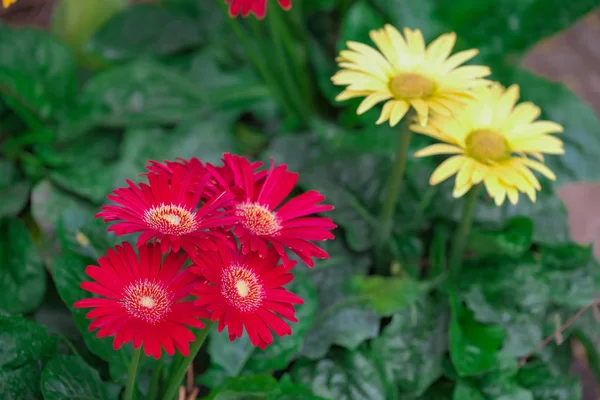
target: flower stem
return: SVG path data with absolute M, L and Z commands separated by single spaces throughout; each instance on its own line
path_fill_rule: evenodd
M 410 131 L 409 115 L 406 115 L 400 135 L 396 155 L 395 163 L 387 185 L 387 189 L 382 210 L 379 219 L 381 229 L 377 242 L 377 250 L 381 251 L 388 242 L 392 232 L 394 212 L 400 189 L 402 184 L 402 180 L 405 170 L 409 146 L 412 132 Z
M 124 397 L 124 400 L 132 400 L 133 398 L 136 386 L 136 380 L 139 369 L 141 353 L 142 351 L 141 345 L 138 349 L 134 349 L 130 365 L 129 366 L 127 384 Z
M 213 325 L 213 322 L 209 321 L 205 323 L 205 327 L 198 332 L 196 340 L 190 345 L 190 354 L 183 359 L 183 360 L 176 368 L 169 378 L 163 399 L 168 400 L 174 399 L 180 385 L 185 375 L 189 365 L 191 364 L 205 341 Z
M 157 362 L 154 370 L 151 377 L 149 390 L 148 393 L 148 400 L 154 400 L 158 392 L 158 388 L 162 370 L 163 360 L 161 357 Z
M 461 271 L 464 253 L 471 229 L 473 213 L 479 194 L 481 185 L 479 184 L 472 187 L 466 196 L 462 217 L 456 232 L 451 252 L 449 265 L 450 273 L 453 278 L 456 278 Z

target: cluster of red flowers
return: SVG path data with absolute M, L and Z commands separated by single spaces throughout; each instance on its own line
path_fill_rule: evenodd
M 114 349 L 132 341 L 135 349 L 143 345 L 146 354 L 159 358 L 163 349 L 172 356 L 177 348 L 184 355 L 189 355 L 189 344 L 196 339 L 188 327 L 203 328 L 202 317 L 217 321 L 219 332 L 227 326 L 230 340 L 240 338 L 245 328 L 252 343 L 263 349 L 273 341 L 272 331 L 279 336 L 291 334 L 291 328 L 285 320 L 296 322 L 294 305 L 303 303 L 302 299 L 282 287 L 293 280 L 292 269 L 297 262 L 288 257 L 287 250 L 294 253 L 309 266 L 313 267 L 313 258 L 329 258 L 328 254 L 312 242 L 332 239 L 335 226 L 331 219 L 311 215 L 331 210 L 333 206 L 322 204 L 325 197 L 315 191 L 308 191 L 284 202 L 297 183 L 298 173 L 288 172 L 286 164 L 261 170 L 262 162 L 252 163 L 240 156 L 224 154 L 222 166 L 215 166 L 197 159 L 148 163 L 147 183 L 135 184 L 127 180 L 128 187 L 115 190 L 108 198 L 117 204 L 104 206 L 97 216 L 107 222 L 117 221 L 107 229 L 121 235 L 140 233 L 137 245 L 139 256 L 128 241 L 110 250 L 98 260 L 99 266 L 88 266 L 85 271 L 94 281 L 81 283 L 82 288 L 99 296 L 78 301 L 74 307 L 93 308 L 86 316 L 92 320 L 89 330 L 98 329 L 97 337 L 114 336 Z

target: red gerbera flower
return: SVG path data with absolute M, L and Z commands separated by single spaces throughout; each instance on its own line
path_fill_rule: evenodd
M 225 154 L 223 161 L 233 174 L 234 185 L 243 190 L 243 197 L 235 196 L 239 202 L 236 206 L 240 219 L 233 232 L 241 240 L 243 252 L 257 251 L 264 257 L 268 249 L 268 243 L 272 244 L 283 259 L 284 264 L 289 264 L 290 261 L 285 250 L 286 247 L 295 253 L 310 267 L 315 266 L 311 258 L 330 258 L 323 249 L 308 241 L 321 241 L 335 238 L 331 232 L 336 226 L 330 218 L 309 217 L 309 215 L 328 211 L 335 208 L 331 205 L 319 204 L 326 198 L 314 189 L 297 196 L 279 206 L 294 188 L 298 179 L 298 174 L 289 172 L 286 164 L 274 167 L 272 159 L 270 168 L 265 175 L 261 173 L 253 173 L 250 162 L 246 158 L 234 155 Z
M 174 169 L 172 173 L 161 172 L 148 174 L 149 185 L 144 183 L 138 186 L 127 179 L 128 187 L 115 190 L 113 195 L 106 196 L 119 205 L 102 206 L 102 211 L 95 216 L 106 221 L 122 221 L 111 226 L 107 231 L 113 231 L 118 235 L 142 232 L 136 245 L 140 246 L 153 238 L 160 240 L 162 252 L 166 252 L 170 249 L 176 252 L 181 248 L 190 253 L 195 252 L 194 245 L 203 248 L 214 248 L 211 239 L 224 239 L 225 235 L 212 229 L 234 225 L 238 218 L 229 211 L 219 209 L 231 205 L 233 199 L 231 194 L 222 192 L 212 197 L 198 209 L 197 208 L 210 176 L 206 174 L 197 183 L 194 189 L 190 191 L 191 183 L 196 177 L 182 167 Z
M 251 12 L 259 19 L 263 19 L 266 13 L 267 0 L 225 0 L 229 7 L 229 15 L 234 18 L 240 14 L 244 17 L 247 17 Z M 291 0 L 278 0 L 278 2 L 284 10 L 288 10 L 292 8 Z
M 188 269 L 180 270 L 188 256 L 170 252 L 161 264 L 162 254 L 157 245 L 147 244 L 139 247 L 139 260 L 131 244 L 126 242 L 121 246 L 116 246 L 116 250 L 110 249 L 107 254 L 98 260 L 99 266 L 89 265 L 84 272 L 95 281 L 81 283 L 81 288 L 101 296 L 77 301 L 74 306 L 78 308 L 94 308 L 86 314 L 92 321 L 89 327 L 90 332 L 99 328 L 97 337 L 115 336 L 113 346 L 115 350 L 120 348 L 122 344 L 132 342 L 135 349 L 143 345 L 145 354 L 159 358 L 163 347 L 171 356 L 177 348 L 183 355 L 189 355 L 189 343 L 195 340 L 195 336 L 185 325 L 200 328 L 205 327 L 199 318 L 209 318 L 208 312 L 189 301 L 182 301 L 185 297 L 189 296 L 192 286 L 198 282 L 197 277 Z
M 293 275 L 289 272 L 290 268 L 277 264 L 281 258 L 272 246 L 264 258 L 255 252 L 244 254 L 225 246 L 219 246 L 219 251 L 200 252 L 192 259 L 196 264 L 190 269 L 205 278 L 206 282 L 196 285 L 192 293 L 198 297 L 194 305 L 205 307 L 212 313 L 211 320 L 218 321 L 218 331 L 221 332 L 226 325 L 231 342 L 242 335 L 244 327 L 253 345 L 258 346 L 263 349 L 273 341 L 271 330 L 278 336 L 290 335 L 292 331 L 289 325 L 281 317 L 296 323 L 294 304 L 302 304 L 304 300 L 281 287 L 293 280 Z

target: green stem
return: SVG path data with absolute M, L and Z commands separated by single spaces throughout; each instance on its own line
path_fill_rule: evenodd
M 293 70 L 290 66 L 286 58 L 283 38 L 285 34 L 282 32 L 287 29 L 281 22 L 280 15 L 276 12 L 269 14 L 268 19 L 272 37 L 274 41 L 275 53 L 279 67 L 279 72 L 282 79 L 283 87 L 283 91 L 290 102 L 297 111 L 301 120 L 306 121 L 310 119 L 311 113 L 307 106 L 300 97 L 302 90 L 295 82 L 293 74 Z
M 226 3 L 222 0 L 215 0 L 222 10 L 228 22 L 241 44 L 248 58 L 271 91 L 271 93 L 277 100 L 279 104 L 282 104 L 289 116 L 295 114 L 294 110 L 285 99 L 284 95 L 280 92 L 277 84 L 269 70 L 261 55 L 257 53 L 248 38 L 248 34 L 235 19 L 229 17 Z M 254 38 L 258 40 L 260 38 Z
M 410 123 L 410 115 L 406 115 L 402 130 L 399 138 L 395 163 L 387 185 L 387 190 L 379 220 L 381 229 L 377 243 L 377 247 L 379 251 L 388 243 L 392 232 L 394 212 L 399 193 L 401 186 L 406 164 L 411 136 Z
M 190 354 L 184 358 L 174 371 L 169 378 L 163 399 L 168 400 L 172 400 L 175 396 L 182 381 L 189 366 L 193 361 L 206 339 L 214 323 L 210 321 L 205 323 L 206 327 L 200 330 L 195 341 L 190 345 Z
M 128 372 L 127 386 L 125 391 L 124 400 L 132 400 L 135 392 L 136 384 L 136 380 L 139 369 L 142 347 L 140 346 L 139 348 L 134 350 Z
M 479 184 L 470 189 L 466 197 L 462 217 L 455 235 L 453 245 L 451 250 L 449 266 L 451 275 L 455 279 L 458 275 L 462 267 L 463 258 L 465 250 L 470 233 L 472 224 L 473 212 L 478 198 L 481 185 Z
M 163 360 L 164 359 L 160 358 L 157 363 L 151 377 L 148 395 L 148 400 L 154 400 L 158 392 L 158 387 L 161 375 Z

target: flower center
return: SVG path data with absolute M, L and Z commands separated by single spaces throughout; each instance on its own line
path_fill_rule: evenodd
M 408 73 L 401 73 L 393 77 L 389 84 L 389 89 L 396 98 L 405 99 L 409 99 L 426 98 L 430 96 L 434 93 L 436 86 L 432 80 L 418 73 L 406 72 Z
M 179 236 L 194 232 L 197 228 L 197 222 L 194 217 L 194 214 L 189 210 L 177 205 L 171 204 L 160 204 L 162 205 L 152 207 L 144 212 L 144 221 L 152 228 L 163 234 Z
M 234 264 L 224 270 L 221 280 L 221 292 L 229 304 L 242 312 L 255 312 L 262 304 L 264 293 L 263 286 L 259 277 L 252 269 L 245 265 L 240 265 Z
M 237 205 L 238 215 L 242 217 L 241 224 L 253 234 L 261 236 L 267 236 L 275 234 L 282 228 L 278 220 L 276 213 L 272 212 L 267 208 L 257 203 L 246 203 Z
M 166 315 L 170 312 L 173 302 L 171 293 L 160 282 L 153 282 L 146 280 L 141 280 L 128 285 L 124 290 L 121 302 L 129 315 L 153 325 L 162 321 Z
M 494 131 L 485 129 L 478 129 L 471 132 L 466 138 L 465 142 L 467 154 L 471 157 L 484 164 L 490 164 L 500 162 L 509 159 L 511 154 L 510 148 L 504 136 Z

